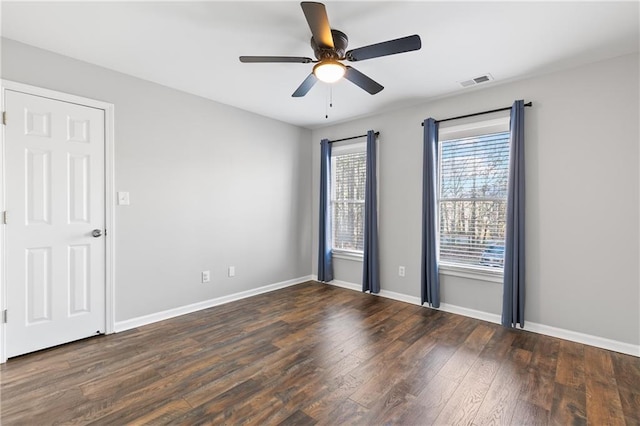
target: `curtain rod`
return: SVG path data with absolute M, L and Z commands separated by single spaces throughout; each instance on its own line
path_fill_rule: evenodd
M 350 137 L 334 140 L 330 140 L 329 143 L 332 143 L 345 141 L 360 138 L 365 137 L 368 135 L 366 134 L 362 135 L 361 135 Z M 380 132 L 376 132 L 374 133 L 376 137 L 379 136 Z
M 470 114 L 447 118 L 445 119 L 440 120 L 436 120 L 437 123 L 439 123 L 465 118 L 497 112 L 509 110 L 513 107 L 503 107 L 505 108 L 501 108 L 490 110 L 484 111 Z M 530 107 L 532 106 L 532 102 L 524 103 L 524 107 Z M 424 127 L 424 122 L 420 124 Z

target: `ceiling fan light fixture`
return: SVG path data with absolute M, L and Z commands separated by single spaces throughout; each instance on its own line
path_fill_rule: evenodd
M 341 79 L 344 75 L 346 71 L 346 67 L 338 61 L 332 60 L 324 60 L 315 65 L 313 69 L 313 74 L 321 81 L 328 83 L 333 83 Z

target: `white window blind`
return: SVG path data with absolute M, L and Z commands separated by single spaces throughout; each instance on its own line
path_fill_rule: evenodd
M 364 210 L 366 167 L 366 154 L 363 147 L 357 147 L 358 152 L 354 152 L 354 146 L 345 151 L 336 150 L 332 157 L 332 198 L 331 202 L 332 208 L 332 248 L 338 251 L 357 252 L 362 253 L 364 246 Z
M 501 132 L 470 137 L 441 141 L 439 152 L 439 231 L 440 261 L 446 263 L 485 268 L 497 268 L 502 269 L 504 261 L 504 245 L 506 222 L 506 210 L 509 157 L 509 132 Z

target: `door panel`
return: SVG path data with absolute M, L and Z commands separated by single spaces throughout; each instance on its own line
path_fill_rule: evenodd
M 90 311 L 90 301 L 91 297 L 90 292 L 90 285 L 91 281 L 89 276 L 90 266 L 89 262 L 91 258 L 90 253 L 90 246 L 86 244 L 84 245 L 69 246 L 69 272 L 69 315 L 73 315 L 82 314 Z
M 90 157 L 86 155 L 69 155 L 68 162 L 69 167 L 68 174 L 68 194 L 69 206 L 68 210 L 69 216 L 69 223 L 89 223 L 90 202 L 89 191 L 90 180 L 89 167 Z
M 26 149 L 26 192 L 28 195 L 26 198 L 26 218 L 28 226 L 40 223 L 50 224 L 51 210 L 51 152 L 38 150 Z
M 31 325 L 51 321 L 51 310 L 52 306 L 51 293 L 51 246 L 44 248 L 34 248 L 26 249 L 27 256 L 26 265 L 26 311 L 26 324 Z
M 92 229 L 105 230 L 105 193 L 104 160 L 105 139 L 103 110 L 6 89 L 5 102 L 8 117 L 5 133 L 6 205 L 8 220 L 5 229 L 8 322 L 6 328 L 7 356 L 11 357 L 105 332 L 105 237 L 92 237 Z

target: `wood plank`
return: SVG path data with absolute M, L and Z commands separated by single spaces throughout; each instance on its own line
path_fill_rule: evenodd
M 347 398 L 356 390 L 358 385 L 362 383 L 362 379 L 354 377 L 350 372 L 363 364 L 362 360 L 352 355 L 348 355 L 339 362 L 326 369 L 312 381 L 308 381 L 304 387 L 305 394 L 310 395 L 304 402 L 300 404 L 305 413 L 314 418 L 319 418 L 324 413 L 328 412 L 329 407 L 334 407 L 337 402 Z
M 577 343 L 566 341 L 560 342 L 555 381 L 560 384 L 584 390 L 585 383 L 584 350 L 584 346 Z
M 435 420 L 436 424 L 470 424 L 474 419 L 502 363 L 490 357 L 478 357 L 495 332 L 493 328 L 483 324 L 478 324 L 476 329 L 469 336 L 438 374 L 438 375 L 460 384 Z
M 625 425 L 624 415 L 619 394 L 612 361 L 608 351 L 594 347 L 586 346 L 584 350 L 585 356 L 586 396 L 586 409 L 589 422 L 596 424 L 617 425 Z
M 435 420 L 435 424 L 471 424 L 475 418 L 495 376 L 500 366 L 497 361 L 482 358 L 478 358 L 470 372 L 460 381 L 458 386 L 447 402 L 445 406 Z M 442 376 L 455 382 L 457 381 L 447 376 Z
M 520 399 L 529 403 L 537 406 L 548 412 L 552 408 L 556 382 L 555 381 L 554 377 L 545 374 L 534 368 L 530 368 L 527 373 L 527 375 L 522 384 L 519 396 Z
M 401 381 L 404 382 L 408 393 L 417 396 L 423 393 L 423 391 L 438 374 L 444 365 L 448 362 L 455 352 L 456 348 L 446 345 L 435 344 L 431 350 L 423 356 L 418 358 L 413 366 L 407 369 L 405 376 Z
M 510 354 L 510 358 L 503 361 L 501 366 L 490 386 L 474 419 L 474 423 L 479 424 L 508 424 L 512 422 L 512 418 L 519 400 L 520 391 L 523 383 L 526 379 L 527 373 L 527 368 L 531 359 L 531 351 L 515 348 Z
M 309 425 L 309 426 L 313 425 L 317 423 L 314 419 L 310 417 L 303 412 L 299 410 L 297 410 L 283 421 L 278 424 L 284 426 Z
M 391 363 L 387 364 L 385 368 L 380 369 L 380 374 L 373 376 L 354 393 L 349 398 L 365 407 L 370 408 L 373 404 L 377 402 L 389 392 L 389 388 L 401 381 L 408 375 L 414 373 L 418 364 L 421 364 L 427 355 L 436 345 L 432 338 L 427 342 L 419 340 L 407 348 Z M 408 392 L 415 391 L 407 382 L 404 382 Z
M 587 425 L 586 400 L 584 391 L 577 387 L 556 383 L 554 391 L 554 397 L 552 407 L 550 411 L 550 424 L 557 425 Z
M 549 425 L 549 411 L 544 409 L 539 406 L 530 403 L 523 400 L 519 400 L 515 408 L 511 421 L 512 425 L 544 426 Z
M 366 421 L 369 424 L 397 424 L 399 421 L 399 416 L 415 403 L 416 397 L 409 393 L 405 382 L 400 382 L 390 387 L 384 386 L 385 391 L 383 395 L 371 403 Z
M 140 424 L 167 424 L 189 412 L 192 408 L 185 400 L 178 398 L 179 399 L 168 400 L 158 407 L 144 414 L 144 410 L 140 410 L 134 413 L 131 413 L 130 419 L 122 419 L 122 424 L 133 422 Z
M 640 425 L 640 358 L 614 352 L 609 352 L 613 365 L 615 378 L 622 407 L 625 418 L 628 424 Z
M 475 363 L 480 353 L 484 347 L 491 338 L 494 332 L 492 328 L 482 324 L 477 324 L 473 331 L 467 337 L 459 348 L 441 369 L 438 374 L 457 382 L 461 382 L 467 374 L 472 365 Z
M 368 410 L 350 399 L 347 399 L 342 402 L 317 424 L 324 425 L 363 425 L 363 419 L 367 417 Z
M 555 377 L 561 339 L 540 335 L 535 335 L 537 342 L 532 353 L 531 367 L 535 369 L 540 374 L 548 376 Z
M 209 393 L 205 396 L 198 390 L 184 395 L 184 399 L 194 408 L 178 421 L 188 420 L 189 422 L 207 419 L 214 419 L 221 418 L 226 420 L 232 416 L 237 407 L 244 401 L 250 398 L 262 389 L 262 385 L 259 379 L 255 378 L 251 378 L 236 384 L 228 389 L 221 393 Z
M 399 413 L 388 413 L 387 416 L 394 414 L 398 419 L 397 424 L 420 425 L 425 425 L 434 424 L 436 419 L 459 386 L 459 383 L 442 376 L 436 375 L 424 388 L 422 392 L 414 399 L 414 403 Z

